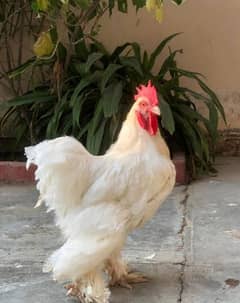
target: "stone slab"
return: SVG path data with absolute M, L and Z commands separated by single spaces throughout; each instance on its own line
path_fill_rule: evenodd
M 219 171 L 218 176 L 205 178 L 194 183 L 188 188 L 188 195 L 186 215 L 186 226 L 184 232 L 184 238 L 186 262 L 184 272 L 184 287 L 183 291 L 182 302 L 187 303 L 218 303 L 216 302 L 231 303 L 240 302 L 240 288 L 239 284 L 240 278 L 240 193 L 240 158 L 220 158 L 217 162 L 217 168 Z M 234 287 L 225 282 L 233 280 L 235 284 Z
M 53 214 L 45 212 L 45 207 L 33 208 L 38 196 L 33 186 L 27 185 L 5 185 L 1 184 L 0 190 L 0 303 L 7 303 L 39 303 L 72 302 L 73 300 L 65 297 L 65 292 L 62 286 L 51 281 L 50 275 L 42 273 L 42 265 L 49 254 L 61 245 L 61 237 L 54 224 Z M 154 219 L 143 228 L 135 232 L 129 237 L 124 254 L 126 259 L 138 270 L 143 271 L 154 279 L 150 283 L 136 287 L 136 289 L 130 292 L 122 289 L 113 290 L 112 302 L 146 302 L 150 297 L 152 302 L 157 302 L 161 299 L 166 303 L 173 303 L 177 302 L 179 287 L 180 266 L 170 265 L 183 260 L 182 245 L 181 238 L 178 233 L 182 220 L 180 202 L 183 197 L 184 187 L 178 187 L 162 207 Z
M 132 291 L 121 289 L 114 289 L 110 302 L 117 303 L 123 302 L 144 303 L 240 303 L 240 297 L 240 158 L 220 158 L 217 163 L 219 174 L 215 177 L 205 177 L 187 187 L 177 187 L 153 219 L 142 229 L 138 230 L 129 236 L 124 252 L 125 257 L 136 270 L 142 271 L 153 279 L 150 283 L 139 285 Z M 55 249 L 61 245 L 61 237 L 54 224 L 54 219 L 52 213 L 46 213 L 44 206 L 34 210 L 33 206 L 37 199 L 37 193 L 32 186 L 24 185 L 0 185 L 0 303 L 57 303 L 61 302 L 74 303 L 73 299 L 66 298 L 65 291 L 62 286 L 52 281 L 50 275 L 42 273 L 41 268 L 46 257 Z
M 164 203 L 152 219 L 142 228 L 129 235 L 126 247 L 124 252 L 127 258 L 130 262 L 149 263 L 181 263 L 184 259 L 182 247 L 182 239 L 179 233 L 182 222 L 182 209 L 181 202 L 185 196 L 185 186 L 176 187 L 170 197 Z
M 239 303 L 240 301 L 240 271 L 238 265 L 231 267 L 226 264 L 219 265 L 207 264 L 209 265 L 200 265 L 186 266 L 184 273 L 184 290 L 181 299 L 181 303 Z

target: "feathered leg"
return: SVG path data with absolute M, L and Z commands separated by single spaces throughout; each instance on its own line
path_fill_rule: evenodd
M 100 271 L 91 271 L 93 272 L 89 273 L 76 282 L 65 287 L 68 289 L 67 295 L 69 295 L 74 296 L 78 298 L 80 302 L 85 303 L 107 303 L 109 302 L 110 290 L 106 287 L 105 282 Z
M 106 265 L 106 269 L 110 277 L 110 280 L 109 285 L 112 286 L 119 286 L 124 287 L 130 289 L 132 288 L 131 284 L 148 282 L 146 281 L 150 280 L 144 275 L 142 273 L 136 272 L 131 271 L 126 263 L 122 258 L 120 254 L 121 253 L 118 253 L 114 254 L 107 260 Z

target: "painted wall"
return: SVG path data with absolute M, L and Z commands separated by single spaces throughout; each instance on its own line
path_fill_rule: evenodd
M 180 32 L 184 32 L 171 43 L 172 48 L 183 48 L 184 54 L 179 56 L 179 65 L 184 68 L 203 73 L 207 77 L 208 85 L 214 89 L 218 94 L 225 108 L 227 114 L 228 120 L 227 128 L 240 128 L 240 0 L 187 0 L 182 7 L 177 7 L 170 3 L 165 5 L 164 20 L 162 24 L 157 23 L 152 14 L 143 9 L 136 13 L 132 7 L 128 15 L 122 14 L 118 12 L 114 12 L 112 18 L 105 17 L 102 22 L 102 30 L 100 37 L 107 47 L 111 49 L 118 45 L 128 41 L 137 41 L 146 49 L 150 51 L 153 50 L 160 40 L 173 33 Z M 225 124 L 221 123 L 220 128 L 226 128 Z

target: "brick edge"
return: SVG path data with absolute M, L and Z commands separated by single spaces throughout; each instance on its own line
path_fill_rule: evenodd
M 25 165 L 26 165 L 25 162 L 9 161 L 0 161 L 0 182 L 9 183 L 34 183 L 34 173 L 36 168 L 35 166 L 31 166 L 27 172 Z
M 177 153 L 173 155 L 173 159 L 172 160 L 175 166 L 176 172 L 176 185 L 185 185 L 189 183 L 190 182 L 190 178 L 187 169 L 185 153 Z
M 25 162 L 7 161 L 0 161 L 0 182 L 7 183 L 34 183 L 34 173 L 36 169 L 36 167 L 32 165 L 29 169 L 28 172 L 25 167 Z M 188 177 L 186 169 L 186 159 L 184 154 L 182 153 L 177 153 L 179 154 L 175 154 L 173 158 L 173 162 L 176 168 L 176 184 L 178 185 L 182 185 L 188 183 Z

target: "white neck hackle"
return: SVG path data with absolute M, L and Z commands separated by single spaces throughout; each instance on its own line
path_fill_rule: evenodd
M 155 136 L 150 136 L 148 132 L 140 126 L 137 120 L 136 113 L 137 102 L 135 102 L 128 114 L 123 124 L 117 140 L 110 149 L 108 153 L 122 153 L 129 152 L 129 150 L 134 150 L 135 148 L 140 149 L 146 148 L 152 146 L 154 146 L 161 155 L 168 158 L 170 157 L 169 151 L 164 139 L 163 139 L 159 130 L 157 132 Z

